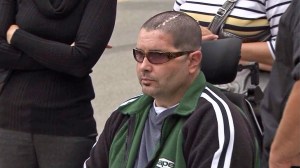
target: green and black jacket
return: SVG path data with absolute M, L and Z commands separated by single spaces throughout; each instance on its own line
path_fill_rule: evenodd
M 153 168 L 160 167 L 169 168 L 207 168 L 212 167 L 221 168 L 225 167 L 238 168 L 253 168 L 258 167 L 259 161 L 258 150 L 254 133 L 251 127 L 241 111 L 225 97 L 222 93 L 212 86 L 207 83 L 202 72 L 188 90 L 175 110 L 174 114 L 166 118 L 163 125 L 160 144 L 156 150 L 156 154 L 146 167 Z M 96 144 L 91 151 L 91 156 L 85 163 L 85 168 L 133 168 L 138 152 L 144 126 L 148 113 L 154 99 L 146 95 L 142 95 L 131 99 L 124 103 L 115 111 L 112 114 L 106 123 L 105 127 Z

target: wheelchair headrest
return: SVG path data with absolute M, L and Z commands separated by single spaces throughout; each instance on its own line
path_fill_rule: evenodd
M 202 72 L 205 74 L 207 82 L 214 84 L 223 84 L 231 82 L 235 79 L 238 69 L 238 63 L 240 59 L 241 46 L 242 42 L 240 39 L 236 38 L 225 38 L 227 39 L 222 39 L 210 41 L 203 41 L 202 46 L 202 55 L 203 53 L 202 59 L 201 68 Z

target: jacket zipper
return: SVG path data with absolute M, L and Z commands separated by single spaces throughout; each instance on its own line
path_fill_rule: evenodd
M 174 125 L 175 126 L 177 119 L 175 119 L 174 121 L 173 116 L 168 116 L 170 117 L 167 117 L 163 123 L 161 131 L 160 145 L 156 152 L 155 156 L 150 160 L 146 167 L 147 168 L 151 168 L 151 167 L 156 165 L 154 165 L 155 163 L 153 162 L 157 161 L 158 158 L 164 146 L 164 144 L 171 131 L 171 129 Z M 166 131 L 165 125 L 168 124 L 172 126 L 169 126 L 167 130 Z

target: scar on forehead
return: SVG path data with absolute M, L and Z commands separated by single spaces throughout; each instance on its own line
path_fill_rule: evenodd
M 165 24 L 173 20 L 179 16 L 181 14 L 176 14 L 178 15 L 175 15 L 167 19 L 162 23 L 157 26 L 156 29 L 160 28 L 161 27 L 167 25 Z

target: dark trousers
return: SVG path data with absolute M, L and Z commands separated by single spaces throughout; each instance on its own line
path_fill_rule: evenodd
M 0 168 L 82 168 L 84 161 L 88 158 L 90 150 L 95 142 L 95 137 L 69 137 L 46 135 L 39 135 L 15 131 L 0 129 Z

